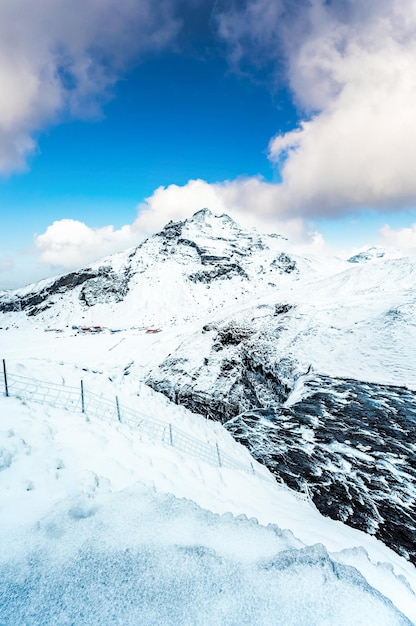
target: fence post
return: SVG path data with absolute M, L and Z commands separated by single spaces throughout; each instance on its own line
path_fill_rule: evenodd
M 83 380 L 81 380 L 81 399 L 82 413 L 85 413 L 84 393 L 84 389 Z
M 216 448 L 218 460 L 219 467 L 222 467 L 220 452 L 219 447 L 217 441 L 216 443 Z
M 9 397 L 8 384 L 7 380 L 6 363 L 4 358 L 3 360 L 3 372 L 4 376 L 5 392 L 6 397 Z
M 309 501 L 312 502 L 312 499 L 308 484 L 306 480 L 304 480 L 303 488 L 306 496 Z
M 252 472 L 255 476 L 255 470 L 253 465 L 251 461 L 250 463 L 252 471 Z
M 115 396 L 116 404 L 117 411 L 118 421 L 121 422 L 121 418 L 119 402 L 118 396 Z
M 173 437 L 172 430 L 172 426 L 169 422 L 169 429 L 170 445 L 174 446 L 173 445 Z

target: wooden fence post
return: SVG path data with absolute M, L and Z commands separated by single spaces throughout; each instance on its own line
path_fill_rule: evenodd
M 7 380 L 6 363 L 4 358 L 3 360 L 3 371 L 4 377 L 5 393 L 6 397 L 9 397 L 8 383 Z
M 216 444 L 216 448 L 218 460 L 219 467 L 222 467 L 220 452 L 219 447 L 217 442 Z
M 84 393 L 84 389 L 83 380 L 81 380 L 81 399 L 82 413 L 85 413 Z
M 119 402 L 118 396 L 115 397 L 116 403 L 116 407 L 117 411 L 118 421 L 121 422 L 121 418 Z

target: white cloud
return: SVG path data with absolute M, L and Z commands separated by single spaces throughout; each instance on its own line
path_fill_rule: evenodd
M 260 178 L 252 177 L 210 184 L 203 180 L 190 180 L 184 187 L 173 184 L 166 187 L 160 187 L 139 206 L 139 215 L 135 223 L 140 231 L 147 232 L 152 232 L 161 227 L 170 219 L 183 219 L 200 209 L 206 207 L 215 213 L 227 213 L 243 224 L 264 228 L 268 228 L 275 232 L 278 218 L 275 201 L 276 186 L 265 182 Z
M 218 16 L 220 33 L 229 44 L 232 62 L 253 65 L 271 63 L 275 74 L 282 78 L 282 58 L 285 65 L 285 78 L 304 117 L 297 129 L 277 135 L 270 143 L 270 157 L 281 170 L 282 183 L 274 186 L 274 211 L 280 215 L 329 215 L 369 206 L 382 210 L 396 206 L 414 206 L 416 201 L 416 178 L 413 171 L 416 158 L 416 72 L 416 2 L 412 0 L 370 0 L 364 3 L 360 0 L 335 0 L 330 3 L 320 0 L 295 4 L 281 0 L 254 0 L 241 7 Z
M 186 219 L 202 208 L 208 208 L 216 214 L 226 213 L 239 223 L 247 227 L 255 227 L 261 232 L 274 232 L 287 237 L 300 251 L 318 254 L 326 250 L 326 245 L 322 236 L 311 223 L 299 217 L 279 219 L 275 206 L 275 186 L 264 182 L 258 178 L 248 178 L 214 184 L 210 184 L 202 180 L 192 180 L 183 186 L 173 185 L 159 188 L 139 206 L 139 214 L 133 226 L 136 232 L 147 234 L 157 231 L 169 221 Z
M 402 250 L 413 250 L 416 254 L 416 224 L 412 224 L 410 227 L 406 227 L 395 229 L 391 228 L 389 225 L 385 225 L 380 229 L 379 234 L 380 235 L 379 244 L 383 246 L 393 247 Z
M 91 228 L 82 222 L 71 219 L 64 219 L 53 222 L 44 233 L 35 236 L 35 243 L 40 262 L 60 269 L 69 270 L 81 267 L 104 256 L 118 252 L 137 244 L 140 238 L 133 225 L 127 225 L 116 231 L 111 225 L 100 228 Z
M 20 0 L 1 0 L 0 10 L 0 173 L 7 173 L 25 166 L 26 159 L 36 148 L 35 133 L 54 121 L 63 113 L 82 117 L 97 113 L 100 101 L 108 95 L 108 91 L 129 63 L 145 52 L 163 47 L 175 36 L 179 25 L 173 14 L 175 4 L 174 0 L 161 0 L 156 3 L 150 0 Z
M 191 180 L 184 187 L 173 184 L 166 187 L 160 187 L 139 206 L 139 214 L 135 224 L 138 230 L 145 233 L 152 233 L 160 229 L 170 220 L 180 220 L 189 217 L 195 212 L 203 208 L 207 207 L 215 213 L 221 213 L 226 211 L 226 206 L 220 190 L 226 184 L 211 185 L 202 180 Z
M 159 231 L 170 220 L 178 221 L 191 217 L 194 212 L 206 207 L 216 214 L 227 213 L 239 223 L 247 227 L 255 227 L 261 232 L 274 232 L 287 237 L 293 245 L 293 249 L 299 252 L 318 254 L 326 253 L 328 248 L 322 236 L 311 223 L 299 218 L 277 220 L 272 210 L 261 211 L 256 208 L 262 206 L 262 197 L 267 205 L 267 193 L 272 188 L 256 178 L 225 183 L 210 184 L 202 180 L 192 180 L 183 186 L 172 185 L 159 188 L 139 206 L 138 216 L 134 222 L 117 229 L 110 225 L 100 228 L 92 228 L 80 221 L 71 219 L 64 219 L 53 222 L 44 233 L 34 237 L 37 261 L 55 271 L 64 271 L 77 269 L 101 258 L 139 244 L 145 237 Z

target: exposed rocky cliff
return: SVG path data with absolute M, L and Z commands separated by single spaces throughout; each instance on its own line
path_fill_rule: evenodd
M 156 369 L 149 376 L 147 382 L 152 388 L 163 393 L 173 401 L 209 418 L 221 421 L 237 440 L 249 448 L 252 455 L 292 488 L 301 490 L 306 480 L 316 507 L 324 514 L 375 535 L 402 555 L 416 563 L 416 393 L 406 388 L 319 375 L 309 369 L 303 372 L 298 361 L 276 350 L 278 339 L 291 312 L 289 305 L 277 305 L 261 309 L 263 316 L 243 325 L 235 323 L 204 325 L 200 334 L 185 342 Z

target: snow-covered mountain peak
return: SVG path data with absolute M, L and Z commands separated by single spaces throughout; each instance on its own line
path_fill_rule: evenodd
M 255 237 L 257 234 L 254 229 L 245 229 L 226 214 L 216 214 L 205 208 L 198 211 L 190 218 L 184 220 L 184 235 L 194 236 L 198 233 L 200 236 L 204 235 L 210 238 L 216 238 L 222 240 L 228 240 L 232 241 L 239 238 Z
M 262 250 L 268 247 L 266 243 L 266 238 L 259 235 L 255 229 L 246 229 L 242 227 L 226 214 L 216 215 L 206 208 L 198 211 L 191 217 L 183 221 L 175 222 L 171 221 L 158 233 L 149 239 L 164 243 L 163 250 L 172 253 L 182 253 L 184 245 L 194 247 L 203 261 L 217 259 L 230 259 L 236 254 L 240 256 L 251 255 L 253 250 Z M 145 249 L 149 245 L 145 243 Z
M 202 230 L 211 230 L 220 236 L 221 229 L 227 229 L 227 228 L 239 231 L 242 230 L 241 226 L 236 222 L 227 214 L 221 214 L 221 215 L 214 213 L 208 208 L 204 208 L 195 212 L 191 217 L 184 220 L 183 224 L 187 227 L 196 227 Z
M 208 209 L 203 209 L 184 221 L 170 222 L 158 233 L 150 237 L 136 248 L 104 259 L 86 268 L 0 297 L 0 311 L 4 313 L 18 313 L 22 311 L 31 317 L 41 315 L 41 320 L 47 323 L 84 324 L 112 326 L 118 324 L 137 326 L 137 319 L 144 325 L 165 325 L 201 317 L 235 304 L 275 289 L 277 284 L 286 282 L 292 275 L 296 281 L 300 271 L 296 259 L 284 251 L 281 238 L 261 235 L 254 229 L 244 229 L 227 215 L 215 215 Z
M 204 208 L 195 212 L 191 217 L 186 219 L 184 223 L 189 225 L 190 224 L 199 224 L 204 225 L 210 227 L 220 224 L 220 223 L 224 225 L 228 223 L 238 227 L 237 223 L 229 216 L 227 214 L 223 214 L 219 215 L 214 213 L 208 208 Z
M 354 255 L 348 259 L 348 263 L 358 263 L 375 262 L 380 259 L 393 259 L 402 258 L 404 255 L 399 250 L 383 248 L 378 246 L 373 246 Z
M 325 336 L 332 336 L 338 319 L 337 308 L 350 311 L 347 318 L 341 316 L 343 327 L 361 319 L 363 310 L 379 317 L 387 310 L 408 306 L 415 275 L 415 264 L 409 259 L 392 259 L 373 251 L 373 262 L 349 262 L 328 258 L 302 257 L 291 253 L 286 240 L 279 236 L 259 234 L 256 230 L 242 227 L 227 215 L 216 215 L 208 209 L 202 209 L 184 221 L 170 222 L 158 233 L 150 237 L 136 248 L 106 258 L 86 268 L 6 294 L 0 294 L 0 312 L 10 316 L 4 324 L 21 323 L 25 318 L 21 313 L 49 325 L 97 325 L 110 327 L 167 326 L 193 320 L 206 322 L 208 317 L 229 315 L 263 303 L 273 311 L 289 303 L 307 315 L 314 309 L 313 318 L 329 324 L 332 332 L 324 331 Z M 305 359 L 310 363 L 312 339 L 309 335 Z M 292 320 L 295 337 L 300 331 L 297 315 Z M 384 308 L 378 305 L 385 301 L 388 292 L 389 300 Z M 384 300 L 373 297 L 377 294 L 384 295 Z M 327 320 L 330 311 L 334 320 Z

